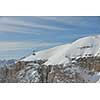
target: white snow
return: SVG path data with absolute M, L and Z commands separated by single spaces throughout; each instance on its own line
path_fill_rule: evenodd
M 36 53 L 36 55 L 31 55 L 27 57 L 26 58 L 21 60 L 22 61 L 31 61 L 43 59 L 48 59 L 48 61 L 44 64 L 48 65 L 51 64 L 52 65 L 56 64 L 60 64 L 64 63 L 68 61 L 68 58 L 65 58 L 65 56 L 67 49 L 70 49 L 68 48 L 72 45 L 68 44 L 66 44 L 64 45 L 58 46 L 50 49 L 41 51 Z
M 88 54 L 90 54 L 94 56 L 98 55 L 99 57 L 100 49 L 100 35 L 96 36 L 91 36 L 83 38 L 80 39 L 72 43 L 72 44 L 69 50 L 68 51 L 70 57 L 74 57 L 81 56 L 83 57 L 87 55 Z
M 68 44 L 66 44 L 59 46 L 49 49 L 37 52 L 36 55 L 31 55 L 21 60 L 22 61 L 32 61 L 42 59 L 48 59 L 48 60 L 45 64 L 47 65 L 52 64 L 50 65 L 61 64 L 67 62 L 68 62 L 71 57 L 80 57 L 80 56 L 82 57 L 91 55 L 92 56 L 100 56 L 100 35 L 95 35 L 97 36 L 92 36 L 86 37 L 79 39 L 72 43 Z

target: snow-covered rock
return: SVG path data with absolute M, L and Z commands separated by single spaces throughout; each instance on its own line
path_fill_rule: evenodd
M 100 35 L 95 35 L 97 36 L 90 36 L 82 38 L 79 39 L 71 43 L 62 45 L 52 48 L 45 50 L 43 50 L 38 52 L 37 51 L 35 55 L 31 55 L 20 60 L 21 61 L 25 61 L 25 62 L 29 61 L 42 60 L 48 60 L 43 64 L 47 66 L 50 65 L 53 67 L 50 69 L 54 68 L 54 70 L 50 72 L 50 76 L 49 74 L 50 79 L 49 82 L 52 82 L 52 77 L 54 80 L 53 82 L 77 82 L 94 83 L 100 83 L 100 50 Z M 61 64 L 62 66 L 62 68 L 58 68 L 60 67 Z M 55 79 L 54 77 L 55 74 Z M 63 68 L 63 72 L 62 70 Z
M 76 58 L 83 57 L 96 56 L 100 56 L 100 35 L 95 35 L 97 36 L 92 36 L 86 37 L 79 39 L 72 43 L 68 44 L 66 44 L 52 48 L 45 50 L 41 50 L 43 51 L 36 52 L 36 55 L 31 55 L 21 60 L 22 61 L 32 61 L 42 59 L 48 59 L 48 61 L 44 64 L 48 65 L 63 64 L 66 62 L 66 63 L 70 61 L 70 59 L 74 57 L 74 58 L 78 59 Z

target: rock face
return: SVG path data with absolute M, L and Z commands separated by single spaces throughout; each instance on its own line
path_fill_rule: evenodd
M 45 82 L 47 81 L 45 80 L 47 79 L 43 78 L 47 76 L 45 74 L 47 70 L 46 69 L 47 67 L 43 65 L 42 64 L 46 61 L 44 60 L 39 60 L 37 61 L 32 62 L 34 61 L 27 62 L 21 61 L 20 61 L 13 65 L 9 66 L 7 66 L 0 68 L 0 82 L 7 83 L 18 82 L 22 83 L 20 82 L 24 83 L 22 82 L 27 83 L 25 82 L 29 83 L 33 83 L 38 82 L 36 83 L 42 82 L 40 83 Z
M 26 61 L 28 62 L 20 61 L 15 64 L 14 65 L 1 68 L 0 69 L 0 82 L 7 83 L 78 83 L 97 82 L 100 78 L 100 77 L 98 73 L 100 72 L 100 62 L 99 57 L 83 57 L 85 58 L 80 58 L 76 59 L 72 58 L 72 61 L 71 59 L 70 63 L 63 64 L 53 65 L 45 65 L 46 60 Z
M 25 63 L 23 62 L 18 62 L 18 63 L 11 65 L 5 66 L 0 68 L 0 82 L 9 82 L 7 83 L 13 82 L 17 82 L 16 77 L 17 72 L 18 72 L 24 68 L 25 67 Z
M 63 67 L 63 65 L 48 65 L 48 66 L 43 64 L 42 61 L 41 59 L 41 61 L 31 62 L 27 62 L 25 65 L 24 63 L 25 67 L 16 74 L 16 79 L 18 82 L 25 83 L 73 83 L 84 82 L 84 79 L 81 77 L 80 76 L 78 72 L 74 70 L 72 70 L 72 67 L 66 65 L 66 67 Z
M 84 82 L 84 79 L 82 77 L 81 78 L 78 72 L 76 71 L 74 71 L 73 73 L 72 68 L 68 67 L 67 68 L 63 68 L 60 64 L 59 68 L 58 66 L 54 66 L 52 70 L 53 70 L 53 71 L 49 73 L 48 78 L 48 82 L 51 83 L 79 83 L 82 82 L 80 83 Z

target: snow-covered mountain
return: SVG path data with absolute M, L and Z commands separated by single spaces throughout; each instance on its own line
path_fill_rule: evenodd
M 41 60 L 45 60 L 47 61 L 43 64 L 47 67 L 44 68 L 49 68 L 49 64 L 51 69 L 51 70 L 49 74 L 51 74 L 50 76 L 50 80 L 48 77 L 48 82 L 83 82 L 81 83 L 87 82 L 85 83 L 91 82 L 95 83 L 96 82 L 100 82 L 100 35 L 96 35 L 94 36 L 90 36 L 82 38 L 79 39 L 71 43 L 58 46 L 45 50 L 40 51 L 32 54 L 27 57 L 24 58 L 19 61 L 24 62 L 28 62 L 28 63 Z M 51 76 L 54 75 L 55 72 L 55 78 L 53 78 L 53 80 L 55 81 L 50 81 L 52 78 Z M 25 81 L 26 79 L 27 78 L 22 79 Z M 29 74 L 31 75 L 34 71 L 33 72 Z M 41 69 L 43 67 L 42 65 Z M 24 76 L 26 75 L 24 74 L 23 74 Z M 60 76 L 60 80 L 59 78 Z
M 45 59 L 49 60 L 44 64 L 48 65 L 63 64 L 66 62 L 69 62 L 71 58 L 87 57 L 88 56 L 100 56 L 100 35 L 95 35 L 97 36 L 90 36 L 82 38 L 79 39 L 74 42 L 67 44 L 66 44 L 52 48 L 45 50 L 37 52 L 36 51 L 36 55 L 31 55 L 21 60 L 22 61 L 32 61 L 41 59 Z
M 2 67 L 14 64 L 16 60 L 15 59 L 11 59 L 9 60 L 0 60 L 0 67 Z
M 74 42 L 71 43 L 58 46 L 45 50 L 40 51 L 35 53 L 33 50 L 33 54 L 29 55 L 28 57 L 24 57 L 13 64 L 9 66 L 8 65 L 9 63 L 13 63 L 13 61 L 12 60 L 8 61 L 0 61 L 0 63 L 3 63 L 7 66 L 3 67 L 0 67 L 0 82 L 14 82 L 35 83 L 35 82 L 38 83 L 73 83 L 100 83 L 100 35 L 95 35 L 97 36 L 92 36 L 86 37 L 79 39 Z

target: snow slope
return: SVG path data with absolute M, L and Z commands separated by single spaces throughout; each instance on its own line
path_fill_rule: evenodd
M 97 36 L 92 36 L 86 37 L 79 39 L 72 43 L 59 46 L 49 49 L 37 52 L 36 55 L 31 55 L 21 60 L 22 61 L 32 61 L 42 59 L 48 59 L 48 60 L 45 64 L 47 65 L 52 64 L 50 65 L 61 64 L 69 61 L 71 57 L 77 57 L 92 56 L 100 56 L 100 35 L 95 35 Z
M 97 36 L 91 36 L 82 38 L 72 43 L 72 44 L 68 51 L 67 51 L 69 56 L 71 57 L 75 57 L 82 56 L 80 57 L 88 56 L 90 53 L 92 57 L 93 56 L 100 56 L 100 35 L 95 35 Z
M 66 44 L 64 45 L 59 46 L 46 50 L 42 50 L 44 51 L 37 52 L 35 56 L 33 55 L 31 55 L 27 57 L 26 58 L 21 60 L 22 61 L 32 61 L 42 59 L 47 59 L 49 60 L 45 63 L 48 65 L 49 64 L 54 64 L 52 65 L 56 64 L 60 64 L 65 62 L 69 60 L 66 58 L 65 59 L 65 55 L 67 50 L 67 48 L 68 50 L 71 45 L 70 44 Z

